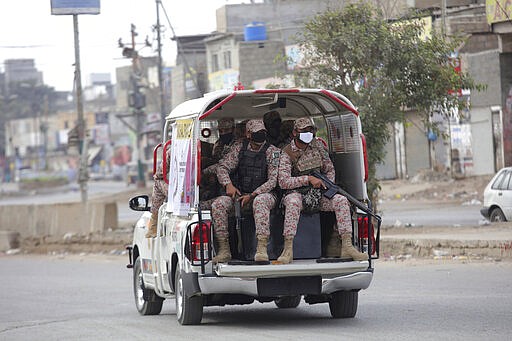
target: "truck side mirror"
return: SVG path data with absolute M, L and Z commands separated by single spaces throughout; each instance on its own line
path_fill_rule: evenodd
M 150 211 L 149 202 L 149 196 L 147 195 L 141 195 L 134 197 L 129 200 L 129 206 L 132 210 L 137 211 Z

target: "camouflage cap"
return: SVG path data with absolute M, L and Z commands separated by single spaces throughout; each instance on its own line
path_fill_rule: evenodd
M 225 129 L 234 128 L 235 123 L 233 118 L 222 118 L 217 121 L 218 125 L 218 129 Z
M 257 132 L 262 130 L 266 130 L 266 129 L 262 120 L 260 119 L 255 119 L 247 122 L 246 127 L 246 131 L 249 133 Z
M 314 127 L 314 123 L 312 121 L 309 117 L 304 117 L 295 120 L 294 127 L 296 129 L 303 129 L 309 127 Z

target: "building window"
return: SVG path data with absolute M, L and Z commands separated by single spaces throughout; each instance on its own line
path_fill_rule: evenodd
M 212 57 L 212 72 L 215 72 L 219 70 L 219 65 L 218 56 L 217 54 L 213 54 Z
M 231 51 L 225 51 L 224 54 L 224 65 L 225 69 L 230 69 L 231 67 Z

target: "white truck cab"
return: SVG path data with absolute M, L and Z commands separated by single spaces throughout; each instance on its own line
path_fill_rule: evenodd
M 134 228 L 133 244 L 128 247 L 130 256 L 129 268 L 133 268 L 133 283 L 136 306 L 141 315 L 160 314 L 164 298 L 175 298 L 177 319 L 182 324 L 200 324 L 204 307 L 231 304 L 250 304 L 254 302 L 274 302 L 280 308 L 296 308 L 302 299 L 309 304 L 328 303 L 333 318 L 348 318 L 356 316 L 358 301 L 358 292 L 369 287 L 373 276 L 373 260 L 379 257 L 380 217 L 373 213 L 366 189 L 367 176 L 366 147 L 358 112 L 353 104 L 345 97 L 335 92 L 321 89 L 261 89 L 253 90 L 220 91 L 179 104 L 167 117 L 163 135 L 165 139 L 155 150 L 171 158 L 164 162 L 164 176 L 169 185 L 167 202 L 159 208 L 157 237 L 145 239 L 150 213 L 144 212 Z M 252 215 L 244 215 L 238 232 L 230 216 L 230 241 L 233 260 L 226 263 L 213 264 L 212 259 L 216 251 L 214 232 L 215 226 L 210 210 L 202 209 L 200 203 L 202 191 L 201 174 L 202 146 L 215 141 L 217 120 L 224 117 L 232 117 L 237 123 L 247 119 L 261 118 L 270 110 L 278 111 L 283 121 L 309 116 L 318 128 L 317 137 L 324 140 L 336 170 L 336 184 L 343 190 L 351 203 L 353 227 L 353 245 L 368 254 L 368 260 L 358 261 L 326 257 L 326 246 L 335 222 L 331 211 L 301 216 L 294 244 L 294 261 L 289 264 L 276 264 L 275 260 L 282 250 L 283 210 L 278 203 L 271 213 L 271 233 L 268 249 L 270 261 L 264 264 L 253 262 L 256 242 Z M 130 208 L 140 211 L 150 211 L 148 195 L 141 195 L 130 199 Z

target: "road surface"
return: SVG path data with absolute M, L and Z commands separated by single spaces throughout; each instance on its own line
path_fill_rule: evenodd
M 140 316 L 134 306 L 131 283 L 131 271 L 125 268 L 125 257 L 69 256 L 60 258 L 48 256 L 2 256 L 0 260 L 1 279 L 0 284 L 0 340 L 166 340 L 187 339 L 210 340 L 332 340 L 501 340 L 510 339 L 512 315 L 512 262 L 467 264 L 451 261 L 406 261 L 401 263 L 377 261 L 374 280 L 369 289 L 360 292 L 358 313 L 354 319 L 331 319 L 327 304 L 309 305 L 303 302 L 295 309 L 277 309 L 273 303 L 256 303 L 244 306 L 205 307 L 202 326 L 181 326 L 176 322 L 174 300 L 165 301 L 162 313 L 157 316 Z

